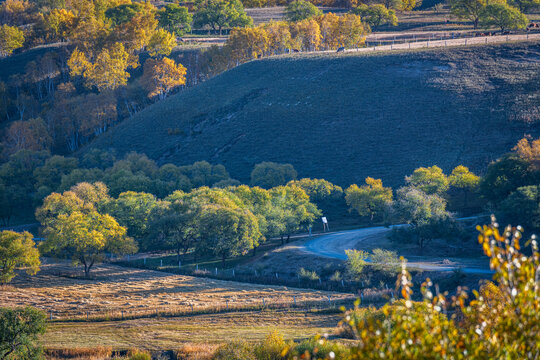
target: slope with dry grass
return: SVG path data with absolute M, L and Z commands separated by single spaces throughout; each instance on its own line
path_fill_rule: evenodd
M 437 164 L 447 172 L 460 163 L 481 172 L 487 163 L 505 153 L 526 133 L 539 135 L 540 43 L 521 43 L 462 48 L 422 50 L 399 53 L 290 56 L 252 61 L 148 108 L 100 137 L 81 153 L 93 148 L 114 149 L 121 154 L 132 151 L 144 153 L 162 163 L 189 164 L 199 160 L 224 164 L 234 178 L 247 182 L 254 164 L 264 161 L 291 162 L 302 177 L 323 178 L 342 185 L 363 181 L 366 176 L 382 178 L 385 184 L 396 186 L 417 167 Z

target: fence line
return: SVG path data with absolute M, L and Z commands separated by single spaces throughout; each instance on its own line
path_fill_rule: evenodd
M 368 43 L 366 47 L 350 49 L 346 49 L 342 52 L 361 52 L 399 50 L 405 50 L 412 49 L 450 47 L 502 43 L 513 41 L 523 41 L 540 40 L 540 33 L 512 34 L 485 36 L 474 36 L 468 37 L 460 34 L 460 36 L 451 33 L 446 36 L 431 37 L 425 40 L 420 40 L 415 37 L 403 39 L 404 38 L 384 41 L 392 43 L 383 45 L 382 41 L 374 41 L 374 46 Z M 313 53 L 335 53 L 335 50 L 326 50 L 324 51 L 317 51 Z M 379 46 L 375 44 L 379 42 Z
M 100 310 L 93 309 L 88 311 L 83 309 L 76 311 L 59 311 L 47 310 L 47 317 L 50 322 L 85 322 L 118 321 L 146 318 L 176 317 L 196 315 L 239 312 L 271 310 L 286 310 L 309 311 L 317 310 L 324 311 L 339 311 L 340 306 L 350 307 L 357 298 L 356 296 L 334 299 L 330 296 L 323 297 L 321 300 L 309 300 L 303 301 L 297 300 L 295 295 L 291 299 L 283 300 L 273 300 L 269 298 L 262 298 L 248 300 L 238 303 L 231 300 L 226 300 L 218 305 L 196 306 L 192 303 L 183 306 L 165 307 L 141 310 L 120 308 Z M 379 304 L 389 299 L 373 299 L 361 295 L 364 304 Z

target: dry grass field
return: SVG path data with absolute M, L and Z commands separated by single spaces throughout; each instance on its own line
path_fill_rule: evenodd
M 278 330 L 287 339 L 298 340 L 325 333 L 333 334 L 341 318 L 340 314 L 330 314 L 306 312 L 282 311 L 259 311 L 242 313 L 213 314 L 173 318 L 157 318 L 139 319 L 115 322 L 85 322 L 51 323 L 43 339 L 45 347 L 49 349 L 92 348 L 99 346 L 105 346 L 120 349 L 138 348 L 152 350 L 168 349 L 173 350 L 179 349 L 186 344 L 193 344 L 207 343 L 214 344 L 237 339 L 248 341 L 254 341 L 262 339 L 274 330 Z
M 292 304 L 295 298 L 298 305 L 319 301 L 327 301 L 328 296 L 335 301 L 352 298 L 352 294 L 334 293 L 318 291 L 294 289 L 284 287 L 249 284 L 170 274 L 162 272 L 121 267 L 113 265 L 100 265 L 93 270 L 93 279 L 75 278 L 76 271 L 67 263 L 51 262 L 42 266 L 42 270 L 36 276 L 30 277 L 22 274 L 14 279 L 10 286 L 3 289 L 0 299 L 0 306 L 16 306 L 29 305 L 46 310 L 48 314 L 52 313 L 53 319 L 71 319 L 78 318 L 85 319 L 87 315 L 94 318 L 138 317 L 159 314 L 170 314 L 191 312 L 192 307 L 194 312 L 211 312 L 226 309 L 243 309 L 260 307 L 264 300 L 267 307 L 277 303 Z

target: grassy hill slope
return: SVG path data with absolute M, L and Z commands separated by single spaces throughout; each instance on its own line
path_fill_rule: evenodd
M 432 50 L 402 53 L 362 55 L 358 54 L 291 56 L 252 61 L 148 108 L 100 137 L 81 152 L 91 148 L 114 149 L 121 154 L 132 151 L 144 153 L 162 163 L 189 164 L 199 160 L 224 164 L 233 177 L 247 181 L 254 164 L 264 161 L 288 162 L 294 165 L 301 177 L 321 177 L 342 185 L 363 181 L 366 176 L 381 177 L 386 184 L 397 186 L 416 167 L 437 164 L 447 171 L 460 163 L 480 172 L 488 162 L 510 150 L 524 134 L 539 135 L 540 79 L 540 44 L 520 44 Z

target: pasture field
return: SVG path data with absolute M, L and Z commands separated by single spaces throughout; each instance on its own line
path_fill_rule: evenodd
M 45 347 L 50 349 L 91 348 L 98 346 L 107 346 L 117 349 L 139 348 L 151 350 L 178 349 L 183 345 L 191 343 L 221 343 L 226 341 L 242 339 L 248 341 L 260 340 L 276 329 L 287 339 L 294 340 L 300 340 L 319 334 L 333 334 L 342 316 L 337 313 L 333 314 L 313 312 L 287 311 L 257 311 L 234 313 L 201 315 L 172 318 L 158 318 L 138 319 L 114 322 L 59 322 L 50 324 L 47 332 L 43 338 Z
M 352 305 L 353 294 L 337 293 L 289 288 L 282 286 L 270 286 L 250 284 L 171 274 L 162 272 L 130 268 L 104 264 L 96 267 L 92 272 L 92 279 L 79 278 L 74 274 L 82 276 L 82 272 L 75 272 L 68 262 L 48 262 L 42 266 L 42 270 L 35 277 L 22 274 L 14 279 L 10 285 L 2 290 L 0 305 L 9 307 L 29 305 L 45 310 L 55 320 L 62 319 L 79 320 L 112 318 L 154 316 L 164 314 L 214 312 L 229 309 L 246 309 L 261 308 L 264 302 L 267 307 L 276 304 L 293 304 L 295 300 L 299 306 L 303 304 L 327 301 L 328 297 L 337 302 L 349 299 Z

